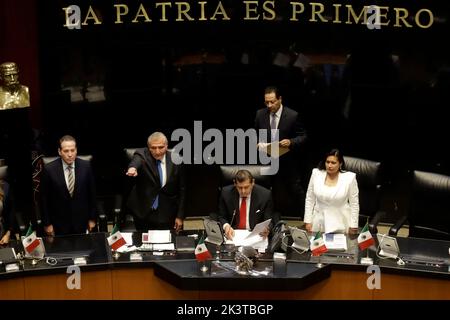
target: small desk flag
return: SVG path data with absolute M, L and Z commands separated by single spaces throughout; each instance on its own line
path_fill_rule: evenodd
M 358 237 L 358 243 L 360 250 L 363 250 L 375 244 L 374 238 L 372 236 L 369 230 L 367 222 L 366 224 L 362 230 Z
M 196 247 L 195 252 L 196 259 L 199 261 L 204 261 L 211 258 L 212 257 L 206 246 L 204 242 L 204 238 L 202 237 L 199 241 Z
M 311 243 L 310 247 L 313 256 L 319 256 L 324 253 L 328 251 L 328 250 L 323 239 L 320 231 L 318 231 L 315 236 L 314 240 Z
M 28 253 L 32 253 L 39 245 L 40 244 L 40 240 L 36 237 L 36 233 L 32 230 L 32 226 L 30 223 L 30 225 L 25 236 L 22 241 L 24 248 Z
M 122 235 L 121 234 L 117 225 L 116 223 L 111 233 L 110 237 L 107 238 L 108 242 L 112 249 L 116 251 L 117 250 L 126 244 L 126 242 Z

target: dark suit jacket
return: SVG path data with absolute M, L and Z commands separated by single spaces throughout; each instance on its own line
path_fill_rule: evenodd
M 268 219 L 273 218 L 273 207 L 271 191 L 259 185 L 255 184 L 252 191 L 250 203 L 249 220 L 250 228 L 253 229 L 255 225 Z M 236 228 L 239 222 L 239 194 L 234 185 L 230 185 L 223 188 L 221 194 L 219 202 L 218 215 L 219 220 L 222 224 L 229 223 L 234 228 Z M 272 224 L 277 222 L 272 220 Z
M 136 217 L 143 219 L 147 219 L 149 215 L 155 214 L 152 210 L 152 205 L 157 195 L 159 195 L 158 204 L 157 219 L 151 219 L 161 224 L 173 224 L 176 217 L 180 218 L 184 218 L 185 193 L 185 179 L 182 165 L 177 165 L 173 163 L 171 157 L 172 153 L 168 151 L 166 154 L 166 184 L 161 189 L 157 165 L 148 148 L 137 149 L 129 166 L 137 169 L 138 174 L 135 178 L 135 183 L 129 195 L 127 202 L 128 207 Z
M 2 190 L 3 188 L 4 197 L 2 201 L 3 203 L 3 207 L 0 211 L 0 238 L 2 237 L 4 233 L 9 230 L 13 232 L 14 226 L 14 218 L 13 211 L 11 207 L 10 190 L 9 185 L 6 181 L 2 181 L 4 182 L 1 182 Z
M 303 148 L 302 147 L 305 143 L 307 138 L 307 134 L 305 129 L 299 118 L 299 113 L 283 105 L 282 113 L 278 124 L 279 136 L 279 140 L 288 139 L 291 141 L 290 152 L 280 157 L 280 167 L 279 172 L 288 174 L 289 175 L 297 175 L 299 170 L 297 169 L 302 165 L 298 162 L 305 161 L 304 157 L 302 157 Z M 267 107 L 257 111 L 255 119 L 255 128 L 258 132 L 259 129 L 266 129 L 268 133 L 268 139 L 270 139 L 270 113 Z
M 75 161 L 75 181 L 73 198 L 70 196 L 64 176 L 62 160 L 59 158 L 44 166 L 42 174 L 40 189 L 42 217 L 44 226 L 52 224 L 56 235 L 67 234 L 76 234 L 85 233 L 88 225 L 88 220 L 97 220 L 95 185 L 93 173 L 89 162 L 78 158 Z

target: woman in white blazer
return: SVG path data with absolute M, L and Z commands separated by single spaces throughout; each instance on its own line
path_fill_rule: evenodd
M 333 149 L 325 155 L 324 159 L 319 163 L 318 168 L 313 169 L 307 191 L 305 203 L 305 215 L 304 217 L 305 227 L 308 232 L 314 232 L 319 231 L 327 233 L 333 232 L 338 233 L 342 233 L 357 234 L 358 230 L 359 202 L 359 192 L 355 173 L 351 172 L 345 171 L 345 163 L 342 155 L 339 150 Z

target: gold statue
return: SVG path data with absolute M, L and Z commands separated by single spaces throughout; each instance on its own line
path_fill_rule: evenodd
M 0 65 L 0 79 L 3 81 L 4 85 L 0 87 L 0 110 L 29 107 L 30 103 L 29 92 L 28 87 L 21 85 L 18 80 L 19 76 L 18 77 L 19 72 L 18 67 L 15 62 L 5 62 Z

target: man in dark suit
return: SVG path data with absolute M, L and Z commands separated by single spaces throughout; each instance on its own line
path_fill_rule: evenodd
M 258 133 L 260 129 L 267 129 L 269 142 L 279 141 L 279 146 L 288 148 L 289 152 L 281 156 L 279 160 L 279 170 L 272 178 L 272 188 L 275 210 L 279 212 L 283 215 L 294 216 L 303 216 L 304 206 L 304 191 L 301 180 L 302 174 L 302 170 L 306 172 L 304 167 L 306 163 L 305 144 L 307 137 L 306 131 L 302 124 L 298 113 L 282 104 L 282 97 L 276 87 L 266 87 L 264 96 L 266 108 L 261 109 L 257 111 L 255 119 L 255 128 Z M 278 128 L 278 138 L 274 134 Z
M 44 230 L 47 235 L 56 235 L 81 234 L 94 229 L 97 217 L 96 206 L 95 182 L 90 163 L 88 161 L 77 158 L 77 151 L 76 140 L 71 136 L 67 135 L 60 138 L 58 153 L 60 158 L 53 161 L 44 166 L 42 174 L 40 189 L 41 199 L 41 207 Z
M 218 218 L 222 225 L 227 238 L 232 239 L 234 235 L 234 229 L 245 229 L 249 230 L 253 229 L 255 225 L 268 219 L 273 218 L 273 208 L 271 191 L 261 186 L 256 184 L 253 175 L 247 170 L 239 170 L 236 174 L 234 180 L 234 185 L 226 186 L 222 190 L 219 202 L 218 214 Z M 270 231 L 269 227 L 263 236 L 267 236 Z M 272 225 L 278 221 L 272 221 Z
M 148 137 L 147 144 L 148 148 L 137 149 L 129 165 L 126 175 L 137 178 L 128 198 L 127 205 L 133 214 L 135 225 L 137 230 L 144 231 L 155 229 L 169 229 L 174 228 L 177 232 L 182 229 L 184 216 L 185 192 L 185 179 L 183 167 L 172 162 L 172 153 L 168 150 L 168 141 L 165 135 L 160 132 L 155 132 Z

